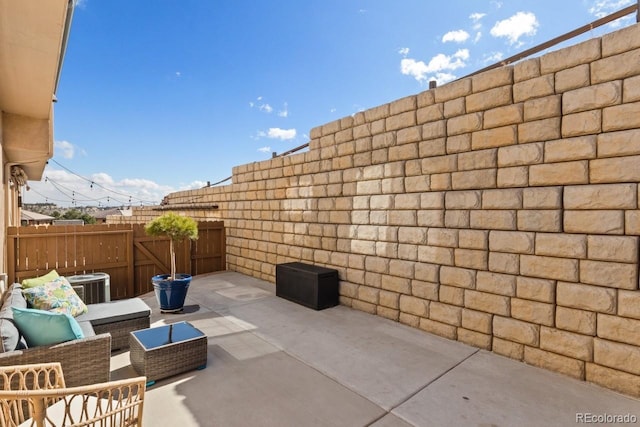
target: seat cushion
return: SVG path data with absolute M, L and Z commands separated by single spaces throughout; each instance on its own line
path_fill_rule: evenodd
M 88 321 L 94 326 L 129 320 L 141 318 L 150 316 L 151 310 L 147 304 L 139 298 L 133 298 L 95 304 L 89 304 L 87 313 L 77 317 L 77 321 Z
M 91 337 L 96 335 L 96 334 L 90 322 L 88 321 L 81 321 L 83 322 L 78 322 L 84 336 L 85 337 Z
M 22 294 L 22 286 L 15 282 L 9 289 L 3 299 L 4 303 L 0 309 L 0 352 L 12 351 L 18 348 L 20 334 L 16 326 L 13 321 L 13 312 L 11 307 L 26 308 L 28 304 Z

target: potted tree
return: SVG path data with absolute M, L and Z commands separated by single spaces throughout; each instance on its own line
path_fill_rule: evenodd
M 198 239 L 198 229 L 196 221 L 189 217 L 178 215 L 172 212 L 168 212 L 158 217 L 146 224 L 145 231 L 147 235 L 156 237 L 160 236 L 169 238 L 170 242 L 170 264 L 171 262 L 170 274 L 161 274 L 152 277 L 152 282 L 154 289 L 161 311 L 166 312 L 173 312 L 182 311 L 188 288 L 192 278 L 191 274 L 176 274 L 176 263 L 175 244 L 186 239 L 193 240 Z

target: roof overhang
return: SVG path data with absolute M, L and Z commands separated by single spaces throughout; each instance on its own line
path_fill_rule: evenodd
M 0 110 L 2 114 L 2 146 L 6 162 L 21 165 L 31 180 L 41 179 L 46 162 L 53 154 L 53 103 L 66 46 L 66 42 L 73 12 L 73 0 L 49 0 L 45 1 L 23 0 L 0 0 Z

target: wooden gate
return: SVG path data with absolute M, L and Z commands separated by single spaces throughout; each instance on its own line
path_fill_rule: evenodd
M 195 275 L 224 270 L 226 266 L 225 243 L 225 236 L 223 222 L 199 222 L 198 227 L 198 239 L 194 241 L 186 241 L 176 244 L 176 271 Z M 170 257 L 169 248 L 170 244 L 168 238 L 148 237 L 141 226 L 133 229 L 135 271 L 136 295 L 142 294 L 153 290 L 150 279 L 155 274 L 170 274 Z
M 110 277 L 112 299 L 127 298 L 143 294 L 152 290 L 150 280 L 155 274 L 169 274 L 169 240 L 165 238 L 154 238 L 146 236 L 143 224 L 125 225 L 45 226 L 9 227 L 7 239 L 9 283 L 44 274 L 53 269 L 66 276 L 99 272 L 107 273 Z M 186 242 L 176 245 L 177 271 L 196 275 L 226 269 L 224 222 L 202 222 L 198 225 L 199 239 L 193 242 Z

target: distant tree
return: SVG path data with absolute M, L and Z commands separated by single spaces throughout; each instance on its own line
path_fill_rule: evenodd
M 85 224 L 96 224 L 96 218 L 86 213 L 81 212 L 77 209 L 70 209 L 63 214 L 61 218 L 64 219 L 82 219 Z
M 81 219 L 82 214 L 79 210 L 75 209 L 69 209 L 63 214 L 61 218 L 64 219 Z
M 52 216 L 56 219 L 60 219 L 61 217 L 61 213 L 58 211 L 56 210 L 52 212 L 51 215 Z
M 96 222 L 96 218 L 86 213 L 84 213 L 83 215 L 82 213 L 81 219 L 83 219 L 86 225 L 87 224 L 95 224 Z

